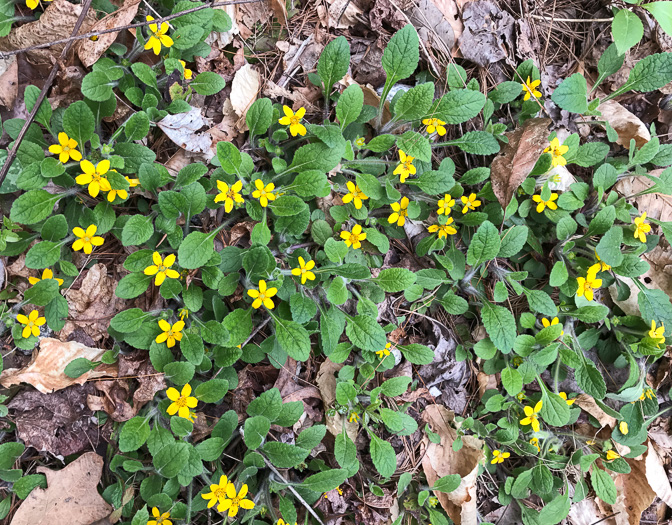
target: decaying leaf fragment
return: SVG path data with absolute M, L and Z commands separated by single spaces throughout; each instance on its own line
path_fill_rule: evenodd
M 195 153 L 209 153 L 212 143 L 212 138 L 208 133 L 197 131 L 205 127 L 210 127 L 208 120 L 203 117 L 199 108 L 192 108 L 189 112 L 172 115 L 167 116 L 157 123 L 163 132 L 178 146 L 188 151 Z
M 524 125 L 511 132 L 506 134 L 509 140 L 508 144 L 503 145 L 501 152 L 491 163 L 491 173 L 492 189 L 502 207 L 506 209 L 512 198 L 515 191 L 530 173 L 543 151 L 549 144 L 548 138 L 549 134 L 548 127 L 552 120 L 545 118 L 535 118 L 525 121 Z
M 238 116 L 244 118 L 249 108 L 256 99 L 260 89 L 260 75 L 251 64 L 246 64 L 235 73 L 234 80 L 233 78 L 230 98 L 232 106 Z
M 117 377 L 117 365 L 101 365 L 75 379 L 69 377 L 64 374 L 64 370 L 69 363 L 78 358 L 85 358 L 91 361 L 99 361 L 106 349 L 91 348 L 76 342 L 64 342 L 51 338 L 40 338 L 40 351 L 35 353 L 30 363 L 22 369 L 6 369 L 0 376 L 0 385 L 7 387 L 20 383 L 29 383 L 42 393 L 50 393 L 65 388 L 74 384 L 83 384 L 89 379 L 106 376 L 111 377 Z
M 64 468 L 57 471 L 42 467 L 37 468 L 37 472 L 45 474 L 47 481 L 47 489 L 35 488 L 17 510 L 10 525 L 87 525 L 108 517 L 113 509 L 98 493 L 97 486 L 101 478 L 104 462 L 102 457 L 92 451 L 84 454 Z

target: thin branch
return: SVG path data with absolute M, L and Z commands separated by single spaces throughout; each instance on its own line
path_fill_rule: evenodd
M 71 37 L 36 45 L 31 46 L 17 50 L 0 52 L 0 58 L 5 58 L 37 49 L 47 48 L 57 44 L 69 43 L 73 41 L 85 39 L 95 36 L 122 31 L 128 29 L 138 28 L 147 26 L 151 24 L 158 24 L 169 21 L 184 15 L 199 11 L 203 9 L 231 5 L 258 3 L 264 0 L 233 0 L 224 2 L 212 2 L 177 13 L 150 21 L 145 21 L 133 24 L 97 31 L 82 34 L 78 35 L 74 34 Z

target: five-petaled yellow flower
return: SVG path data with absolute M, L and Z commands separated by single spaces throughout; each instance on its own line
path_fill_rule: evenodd
M 349 418 L 349 422 L 357 422 L 360 418 L 358 414 L 359 413 L 352 411 Z
M 568 399 L 567 394 L 564 392 L 559 392 L 558 395 L 566 402 L 568 406 L 572 406 L 575 403 L 576 399 Z
M 655 320 L 651 320 L 651 328 L 648 334 L 650 338 L 656 340 L 656 346 L 659 346 L 660 344 L 665 342 L 665 335 L 664 337 L 665 329 L 664 324 L 661 323 L 661 326 L 657 328 Z
M 594 297 L 594 289 L 600 288 L 602 284 L 602 279 L 596 279 L 598 265 L 595 265 L 588 269 L 587 275 L 585 278 L 581 277 L 577 277 L 578 288 L 577 291 L 577 296 L 584 296 L 588 301 L 592 301 Z
M 79 227 L 73 228 L 73 233 L 77 238 L 73 243 L 72 247 L 74 251 L 83 250 L 86 255 L 91 254 L 94 246 L 101 246 L 104 242 L 103 237 L 95 236 L 97 229 L 97 225 L 91 225 L 85 230 Z
M 76 149 L 78 145 L 77 141 L 71 138 L 64 132 L 60 132 L 58 135 L 59 144 L 50 145 L 48 149 L 52 154 L 59 156 L 59 161 L 64 164 L 67 163 L 70 158 L 75 161 L 80 161 L 82 158 L 82 154 Z M 35 1 L 35 5 L 37 5 L 38 1 Z
M 104 175 L 110 170 L 110 160 L 104 159 L 95 166 L 88 160 L 84 160 L 80 162 L 80 167 L 84 173 L 77 176 L 75 180 L 77 184 L 88 186 L 88 191 L 91 197 L 97 197 L 100 191 L 107 192 L 112 189 L 110 183 Z
M 470 193 L 469 197 L 463 196 L 461 198 L 462 204 L 464 204 L 462 211 L 463 214 L 465 214 L 470 210 L 474 210 L 481 205 L 481 201 L 477 199 L 477 195 L 474 193 Z
M 250 297 L 254 299 L 252 306 L 254 309 L 258 309 L 263 305 L 269 309 L 273 309 L 275 305 L 271 298 L 277 294 L 277 288 L 267 288 L 267 284 L 265 280 L 260 280 L 258 284 L 258 290 L 252 289 L 248 290 L 247 292 Z
M 534 432 L 539 432 L 540 426 L 538 415 L 543 405 L 543 401 L 541 399 L 534 407 L 528 406 L 524 406 L 524 412 L 526 417 L 520 420 L 520 425 L 531 425 Z
M 169 268 L 175 263 L 176 257 L 174 254 L 168 254 L 164 260 L 158 252 L 154 252 L 152 256 L 153 264 L 145 268 L 144 274 L 149 276 L 154 275 L 156 276 L 154 281 L 156 286 L 160 286 L 166 278 L 176 279 L 180 277 L 179 272 Z
M 533 437 L 529 442 L 530 444 L 536 448 L 539 453 L 540 451 L 539 440 L 537 437 Z
M 388 342 L 383 350 L 376 351 L 376 353 L 381 360 L 385 357 L 390 355 L 391 342 Z
M 44 269 L 41 278 L 33 277 L 28 278 L 30 284 L 33 285 L 41 280 L 50 279 L 54 279 L 54 275 L 52 270 L 47 268 L 48 269 Z M 59 286 L 63 286 L 63 279 L 55 278 Z
M 457 229 L 451 225 L 454 221 L 452 217 L 449 217 L 447 222 L 445 225 L 441 225 L 435 224 L 428 227 L 428 232 L 433 233 L 438 233 L 438 238 L 447 238 L 448 235 L 453 235 L 457 233 Z
M 241 204 L 245 202 L 242 196 L 239 192 L 242 190 L 243 184 L 240 180 L 230 186 L 226 183 L 218 179 L 217 183 L 217 187 L 220 193 L 215 197 L 214 202 L 224 202 L 226 213 L 230 213 L 236 203 Z
M 629 428 L 627 422 L 623 421 L 622 420 L 619 424 L 619 430 L 623 435 L 627 435 L 629 431 Z
M 528 75 L 526 82 L 522 84 L 523 89 L 525 93 L 524 96 L 524 101 L 528 100 L 533 96 L 536 98 L 540 98 L 543 94 L 535 88 L 541 84 L 541 80 L 537 80 L 531 81 L 531 79 Z
M 499 450 L 494 450 L 492 454 L 493 458 L 491 461 L 491 464 L 500 464 L 510 457 L 510 453 L 508 452 L 502 452 Z
M 208 500 L 207 508 L 212 508 L 215 504 L 220 503 L 226 499 L 226 490 L 228 485 L 231 484 L 228 480 L 226 475 L 221 475 L 220 479 L 218 484 L 211 484 L 210 487 L 211 492 L 206 494 L 201 495 L 203 499 Z
M 162 331 L 156 338 L 155 342 L 159 344 L 166 342 L 169 349 L 175 346 L 176 341 L 180 342 L 183 336 L 181 332 L 185 325 L 184 321 L 178 321 L 172 325 L 167 321 L 161 318 L 158 322 L 159 326 Z
M 362 201 L 369 199 L 361 189 L 351 181 L 348 181 L 346 184 L 349 192 L 342 199 L 343 203 L 347 204 L 348 203 L 353 202 L 356 209 L 362 209 Z
M 39 317 L 39 312 L 36 310 L 32 310 L 28 316 L 20 314 L 16 318 L 19 323 L 24 325 L 22 332 L 22 338 L 29 338 L 31 334 L 37 337 L 40 335 L 40 331 L 39 327 L 46 323 L 46 318 L 42 317 Z
M 562 166 L 566 166 L 567 162 L 563 155 L 569 151 L 569 147 L 565 145 L 560 145 L 559 140 L 556 136 L 550 143 L 550 144 L 544 151 L 544 153 L 550 152 L 552 157 L 552 167 Z
M 290 134 L 294 137 L 298 135 L 305 136 L 307 131 L 305 126 L 300 122 L 306 112 L 306 108 L 300 107 L 295 114 L 289 106 L 283 105 L 283 111 L 285 116 L 279 119 L 279 124 L 289 127 Z
M 170 519 L 170 512 L 161 513 L 157 507 L 152 507 L 152 515 L 155 519 L 147 521 L 147 525 L 172 525 L 172 521 Z
M 163 46 L 167 48 L 172 46 L 174 42 L 167 34 L 170 25 L 166 22 L 162 22 L 159 28 L 158 24 L 149 24 L 150 35 L 144 47 L 147 50 L 152 49 L 155 55 L 159 55 L 161 51 L 161 47 Z M 146 21 L 152 21 L 155 19 L 151 16 L 146 16 Z
M 353 247 L 353 249 L 357 249 L 361 248 L 361 241 L 365 240 L 367 235 L 366 233 L 362 232 L 362 227 L 358 223 L 353 227 L 351 232 L 345 231 L 340 231 L 340 236 L 348 247 Z
M 261 179 L 256 179 L 254 183 L 256 189 L 252 193 L 252 197 L 259 199 L 260 205 L 263 207 L 267 207 L 269 202 L 275 200 L 276 196 L 273 192 L 276 186 L 272 183 L 270 183 L 265 186 Z M 242 189 L 242 182 L 241 187 Z
M 635 226 L 634 237 L 639 239 L 642 243 L 646 243 L 646 234 L 651 231 L 651 225 L 645 222 L 647 216 L 647 212 L 643 212 L 641 216 L 634 219 Z
M 559 198 L 557 193 L 551 193 L 551 194 L 548 200 L 543 200 L 541 196 L 536 194 L 532 196 L 532 200 L 537 203 L 536 209 L 537 213 L 542 213 L 546 207 L 552 210 L 556 210 L 558 207 L 555 201 Z
M 446 134 L 445 122 L 437 118 L 429 118 L 421 121 L 423 125 L 427 126 L 427 133 L 431 134 L 436 131 L 440 137 Z
M 437 212 L 440 216 L 443 214 L 448 215 L 452 212 L 452 208 L 455 204 L 455 200 L 448 194 L 445 194 L 443 199 L 438 200 L 438 208 Z
M 544 328 L 545 328 L 559 324 L 559 320 L 558 317 L 554 317 L 551 322 L 547 318 L 542 318 L 542 324 Z M 564 335 L 564 330 L 562 330 L 560 336 Z
M 254 501 L 245 498 L 248 492 L 248 488 L 247 484 L 243 484 L 239 492 L 237 494 L 235 487 L 231 482 L 227 486 L 226 491 L 227 499 L 220 502 L 217 508 L 217 512 L 224 512 L 228 510 L 228 517 L 235 517 L 238 513 L 240 508 L 248 510 L 254 508 Z
M 184 78 L 187 80 L 191 80 L 193 75 L 193 71 L 190 69 L 186 67 L 186 62 L 183 60 L 179 60 L 179 61 L 183 68 L 184 72 Z
M 395 223 L 399 226 L 404 226 L 408 212 L 409 199 L 403 196 L 400 202 L 391 203 L 390 206 L 393 211 L 388 218 L 388 223 L 392 224 Z
M 180 392 L 176 389 L 172 387 L 168 388 L 166 392 L 168 399 L 172 402 L 167 409 L 167 413 L 172 416 L 176 414 L 180 417 L 188 420 L 191 414 L 190 409 L 197 407 L 198 402 L 197 398 L 190 396 L 192 388 L 189 384 L 185 384 Z
M 315 267 L 315 263 L 312 259 L 307 262 L 306 263 L 302 256 L 298 256 L 299 267 L 292 269 L 291 273 L 295 276 L 300 276 L 301 280 L 301 284 L 305 284 L 307 279 L 312 281 L 316 279 L 315 275 L 311 270 Z
M 606 457 L 607 461 L 612 461 L 621 457 L 618 453 L 613 450 L 608 450 L 606 453 Z
M 640 400 L 643 401 L 646 399 L 656 399 L 656 395 L 652 388 L 646 388 L 640 397 Z
M 407 178 L 411 175 L 415 175 L 417 170 L 415 166 L 413 165 L 414 157 L 406 155 L 404 151 L 399 150 L 399 156 L 400 162 L 395 169 L 393 173 L 395 175 L 400 175 L 400 182 L 404 183 Z

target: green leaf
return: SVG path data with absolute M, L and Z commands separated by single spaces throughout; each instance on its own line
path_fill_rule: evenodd
M 223 78 L 219 74 L 209 71 L 198 74 L 189 85 L 198 94 L 207 96 L 216 94 L 224 88 L 226 84 Z
M 568 279 L 569 276 L 566 264 L 564 261 L 556 261 L 552 269 L 549 279 L 549 284 L 554 287 L 562 286 Z
M 512 349 L 516 338 L 516 325 L 514 317 L 509 310 L 501 306 L 485 302 L 482 307 L 481 312 L 483 323 L 487 332 L 495 346 L 500 350 L 507 353 Z
M 88 359 L 84 358 L 76 358 L 67 365 L 64 370 L 65 375 L 71 378 L 77 378 L 86 373 L 94 369 L 98 364 L 93 362 Z
M 591 473 L 591 482 L 596 494 L 601 500 L 610 505 L 614 505 L 618 494 L 614 481 L 610 475 L 605 471 L 594 467 Z
M 35 120 L 49 128 L 52 114 L 52 108 L 47 98 L 45 97 L 35 115 Z M 32 112 L 42 90 L 32 84 L 25 87 L 24 96 L 24 100 L 28 113 Z
M 347 288 L 345 280 L 341 277 L 337 277 L 333 278 L 331 282 L 328 286 L 327 295 L 327 300 L 331 303 L 337 305 L 341 305 L 347 302 L 349 294 Z
M 276 216 L 295 216 L 305 209 L 306 209 L 307 205 L 301 198 L 291 195 L 284 195 L 269 203 L 269 207 Z
M 280 442 L 269 442 L 264 444 L 262 450 L 274 466 L 278 468 L 295 468 L 307 458 L 311 451 L 288 443 Z
M 92 71 L 85 76 L 82 82 L 81 91 L 84 96 L 94 102 L 103 102 L 113 97 L 113 87 L 116 82 L 111 82 L 105 74 L 99 71 Z
M 341 124 L 341 129 L 343 129 L 356 120 L 362 112 L 364 99 L 363 91 L 360 86 L 356 84 L 352 84 L 346 88 L 340 96 L 336 106 L 336 115 L 338 120 Z
M 421 161 L 430 162 L 431 158 L 431 147 L 427 138 L 414 131 L 408 131 L 397 138 L 397 148 L 405 152 L 406 155 L 413 157 Z
M 519 393 L 522 389 L 523 385 L 523 381 L 522 376 L 518 370 L 514 368 L 506 367 L 501 373 L 501 378 L 502 384 L 507 392 L 510 396 L 514 396 Z
M 301 484 L 301 488 L 307 490 L 318 493 L 324 493 L 335 489 L 343 483 L 349 476 L 347 470 L 341 469 L 330 469 L 307 477 Z
M 63 195 L 53 195 L 41 189 L 31 190 L 21 195 L 13 202 L 10 214 L 10 219 L 15 222 L 26 225 L 31 225 L 46 219 L 51 213 L 55 204 Z
M 385 332 L 375 319 L 365 315 L 359 315 L 348 319 L 345 331 L 347 336 L 352 343 L 363 350 L 374 352 L 381 350 L 386 346 L 387 340 Z
M 25 450 L 25 445 L 17 442 L 7 442 L 0 445 L 0 470 L 7 470 L 12 469 L 17 459 L 22 455 Z
M 24 292 L 24 300 L 37 306 L 45 306 L 59 295 L 59 287 L 58 282 L 54 279 L 44 279 L 46 280 L 41 280 Z
M 377 178 L 372 175 L 365 173 L 358 173 L 356 176 L 356 182 L 359 187 L 365 194 L 367 196 L 372 199 L 379 200 L 383 198 L 384 192 L 381 184 Z
M 524 292 L 531 310 L 547 316 L 553 317 L 557 315 L 557 307 L 549 295 L 545 292 L 541 290 L 534 290 L 524 289 Z
M 131 115 L 124 125 L 124 132 L 128 141 L 141 140 L 146 137 L 149 132 L 150 126 L 150 119 L 144 111 L 140 111 Z
M 612 22 L 612 36 L 619 55 L 623 55 L 643 38 L 643 24 L 637 15 L 628 9 L 621 9 L 616 14 Z
M 79 150 L 81 150 L 82 145 L 91 139 L 95 130 L 95 119 L 93 113 L 85 102 L 81 101 L 77 101 L 67 107 L 63 114 L 63 119 L 62 123 L 65 133 L 71 138 L 77 141 Z
M 110 324 L 111 327 L 118 332 L 123 333 L 132 333 L 140 329 L 144 323 L 153 317 L 151 313 L 147 313 L 139 308 L 133 308 L 121 311 L 111 319 Z
M 548 425 L 559 427 L 568 423 L 570 416 L 570 411 L 566 401 L 556 394 L 551 392 L 544 386 L 542 388 L 542 400 L 541 417 Z
M 61 243 L 57 243 L 46 241 L 42 241 L 32 246 L 26 254 L 25 261 L 25 267 L 33 269 L 44 269 L 52 266 L 61 258 Z
M 642 7 L 651 13 L 661 27 L 668 35 L 672 36 L 672 2 L 668 1 L 656 1 L 643 5 Z
M 389 268 L 381 271 L 375 281 L 385 292 L 392 293 L 400 292 L 405 290 L 410 286 L 415 283 L 417 276 L 412 272 L 404 268 Z
M 500 148 L 498 141 L 492 134 L 484 131 L 471 131 L 464 134 L 461 138 L 452 140 L 445 143 L 447 145 L 454 145 L 467 153 L 479 155 L 491 155 L 499 152 Z
M 413 121 L 422 118 L 430 108 L 433 100 L 435 87 L 433 82 L 426 82 L 410 89 L 403 93 L 394 106 L 395 120 Z
M 183 332 L 183 337 L 180 343 L 180 349 L 184 357 L 191 363 L 196 366 L 200 365 L 204 356 L 204 347 L 202 338 L 198 335 L 188 330 Z
M 266 133 L 272 123 L 273 110 L 271 101 L 267 98 L 262 98 L 255 101 L 248 110 L 246 116 L 246 123 L 249 129 L 251 139 L 254 135 L 261 135 Z
M 450 493 L 456 490 L 459 486 L 461 482 L 461 477 L 457 474 L 452 474 L 441 477 L 437 480 L 431 490 L 437 491 L 445 493 Z
M 598 62 L 598 72 L 600 76 L 605 78 L 618 72 L 624 63 L 625 55 L 619 53 L 615 44 L 609 45 L 600 58 Z
M 490 221 L 484 221 L 474 235 L 468 249 L 467 256 L 467 263 L 472 266 L 476 266 L 482 263 L 495 258 L 500 251 L 501 243 L 497 229 Z
M 118 298 L 125 299 L 132 299 L 140 295 L 146 291 L 153 277 L 145 275 L 142 273 L 132 273 L 125 276 L 119 281 L 115 291 Z
M 407 24 L 403 28 L 393 35 L 383 53 L 382 62 L 382 66 L 388 76 L 386 82 L 390 87 L 399 81 L 411 76 L 418 66 L 419 58 L 419 41 L 417 33 L 411 24 Z
M 123 246 L 134 246 L 143 244 L 151 237 L 154 232 L 153 217 L 138 214 L 131 216 L 129 220 L 124 225 L 121 238 Z
M 438 102 L 436 109 L 433 110 L 431 116 L 435 116 L 448 124 L 456 125 L 465 122 L 478 115 L 485 105 L 486 97 L 479 91 L 468 89 L 455 89 L 445 94 Z M 518 93 L 522 87 L 520 84 L 515 83 L 518 87 Z
M 174 42 L 173 48 L 181 50 L 185 50 L 191 48 L 199 43 L 204 33 L 204 28 L 194 24 L 190 24 L 178 28 L 171 36 Z
M 641 315 L 647 325 L 651 325 L 651 321 L 655 320 L 658 325 L 663 324 L 666 326 L 672 326 L 672 308 L 669 297 L 662 290 L 645 288 L 640 291 L 637 297 Z
M 418 178 L 416 182 L 418 187 L 425 193 L 429 195 L 438 195 L 448 193 L 455 185 L 455 181 L 451 173 L 447 171 L 436 171 L 431 170 L 427 171 L 424 171 Z
M 602 400 L 606 395 L 607 389 L 605 381 L 601 374 L 594 364 L 586 359 L 583 361 L 582 366 L 576 369 L 574 373 L 575 377 L 580 388 L 586 393 L 597 399 Z
M 213 239 L 216 234 L 217 230 L 208 234 L 200 232 L 193 232 L 188 235 L 180 245 L 178 252 L 178 260 L 181 267 L 188 269 L 196 269 L 206 264 L 214 252 L 214 248 Z
M 588 110 L 587 95 L 587 83 L 585 77 L 578 73 L 576 73 L 563 81 L 554 91 L 551 98 L 560 108 L 573 113 L 583 114 Z
M 617 267 L 623 262 L 623 254 L 621 250 L 621 245 L 623 241 L 623 229 L 619 227 L 614 228 L 610 228 L 602 237 L 596 247 L 596 250 L 598 255 L 602 261 L 611 266 Z
M 325 437 L 327 429 L 325 425 L 314 425 L 302 431 L 296 438 L 296 445 L 307 450 L 312 450 L 320 444 Z
M 649 92 L 660 88 L 672 81 L 672 53 L 660 53 L 647 56 L 638 62 L 631 71 L 625 84 L 620 87 L 617 91 L 618 94 L 623 93 L 629 90 L 635 90 L 643 92 Z
M 172 478 L 178 475 L 189 462 L 191 445 L 184 442 L 175 442 L 166 445 L 159 449 L 153 458 L 153 463 L 156 470 L 161 476 L 168 478 Z
M 392 476 L 396 470 L 397 464 L 396 454 L 391 444 L 383 440 L 372 433 L 370 433 L 371 442 L 370 445 L 370 450 L 371 458 L 375 467 L 381 476 L 388 478 Z
M 521 94 L 523 87 L 520 82 L 506 81 L 496 85 L 498 86 L 487 95 L 489 99 L 496 103 L 502 104 L 506 104 L 511 102 L 517 98 Z
M 350 47 L 347 40 L 344 36 L 340 36 L 327 44 L 319 57 L 317 67 L 317 72 L 323 83 L 325 93 L 330 94 L 333 85 L 344 77 L 348 70 L 350 63 Z
M 148 421 L 145 417 L 135 417 L 124 423 L 119 436 L 119 450 L 122 452 L 131 452 L 139 449 L 147 440 L 150 434 L 150 429 Z
M 252 450 L 257 449 L 263 442 L 270 429 L 271 423 L 269 419 L 263 416 L 254 416 L 245 420 L 244 429 L 244 441 L 248 448 Z
M 280 346 L 289 356 L 298 361 L 306 361 L 310 355 L 310 336 L 304 327 L 293 321 L 288 321 L 275 316 L 275 329 L 277 342 Z
M 431 349 L 424 345 L 418 344 L 412 344 L 404 346 L 399 346 L 398 348 L 407 360 L 413 364 L 420 365 L 431 364 L 434 359 L 434 353 Z
M 229 387 L 229 380 L 216 378 L 199 384 L 194 391 L 195 397 L 206 403 L 217 403 L 227 394 Z
M 286 170 L 296 172 L 301 172 L 309 170 L 317 170 L 326 173 L 330 171 L 334 168 L 341 162 L 344 151 L 344 147 L 330 147 L 323 143 L 319 142 L 305 145 L 296 150 L 292 163 Z

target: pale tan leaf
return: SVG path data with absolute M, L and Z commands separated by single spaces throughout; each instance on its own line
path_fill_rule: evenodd
M 655 498 L 656 494 L 647 483 L 644 483 L 646 466 L 644 460 L 640 460 L 626 459 L 631 468 L 630 474 L 612 474 L 618 493 L 616 502 L 612 507 L 613 512 L 616 514 L 615 519 L 617 525 L 638 525 L 641 520 L 641 513 L 648 508 Z M 648 455 L 652 452 L 650 447 Z M 667 484 L 669 491 L 669 481 Z
M 199 108 L 192 108 L 189 112 L 166 116 L 156 124 L 175 144 L 184 149 L 193 153 L 209 153 L 212 145 L 212 138 L 208 133 L 197 131 L 207 126 L 210 127 L 209 121 L 203 117 Z
M 64 342 L 51 338 L 40 338 L 40 351 L 35 353 L 30 363 L 22 369 L 7 369 L 0 374 L 0 384 L 5 387 L 21 383 L 29 383 L 42 393 L 50 393 L 65 388 L 74 384 L 82 384 L 89 379 L 100 377 L 117 377 L 117 365 L 100 365 L 94 369 L 74 379 L 65 375 L 64 370 L 69 363 L 78 358 L 85 358 L 91 361 L 99 361 L 106 349 L 91 348 L 77 342 Z
M 651 488 L 659 498 L 663 501 L 670 507 L 672 507 L 672 489 L 665 468 L 654 444 L 649 441 L 648 445 L 649 447 L 645 460 L 646 466 L 646 478 Z
M 642 121 L 636 116 L 625 108 L 619 103 L 613 100 L 608 101 L 600 104 L 599 110 L 603 115 L 598 119 L 607 121 L 618 134 L 618 138 L 617 143 L 629 149 L 631 139 L 634 139 L 637 147 L 640 148 L 651 139 L 650 132 Z
M 0 104 L 9 109 L 13 109 L 16 98 L 18 94 L 18 64 L 16 56 L 12 56 L 5 59 L 0 59 Z
M 602 525 L 615 525 L 614 519 L 612 518 L 602 521 L 605 517 L 604 513 L 599 508 L 594 498 L 587 498 L 579 502 L 571 505 L 571 508 L 568 516 L 568 520 L 571 525 L 594 525 L 599 522 Z
M 256 99 L 260 89 L 260 76 L 258 72 L 251 64 L 246 64 L 238 70 L 233 78 L 230 97 L 232 106 L 236 113 L 240 118 L 244 118 L 249 108 Z
M 604 412 L 596 403 L 593 397 L 586 394 L 581 394 L 576 397 L 575 404 L 594 417 L 599 422 L 602 427 L 607 427 L 614 428 L 616 424 L 616 419 Z
M 551 120 L 544 118 L 534 118 L 526 121 L 523 125 L 512 132 L 506 134 L 509 140 L 508 144 L 503 145 L 502 150 L 492 162 L 491 167 L 491 173 L 492 189 L 502 207 L 506 209 L 512 198 L 515 191 L 526 178 L 549 143 L 548 138 L 549 134 L 548 129 Z
M 285 0 L 269 0 L 271 8 L 272 8 L 274 15 L 278 20 L 281 25 L 287 25 L 287 13 L 286 9 Z
M 341 364 L 337 364 L 327 359 L 321 365 L 316 378 L 316 382 L 325 408 L 325 412 L 332 407 L 336 400 L 335 392 L 336 390 L 336 373 L 344 366 Z M 326 426 L 330 433 L 335 436 L 341 433 L 345 425 L 346 433 L 354 443 L 357 436 L 358 423 L 349 421 L 338 413 L 333 416 L 326 415 Z

